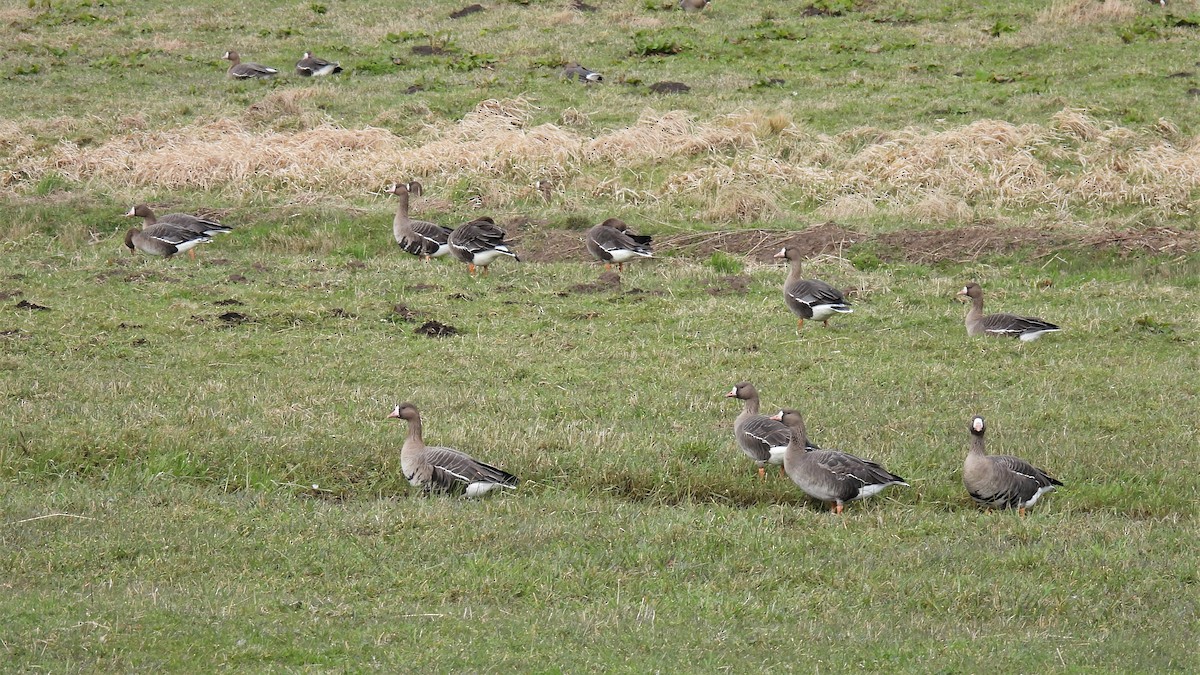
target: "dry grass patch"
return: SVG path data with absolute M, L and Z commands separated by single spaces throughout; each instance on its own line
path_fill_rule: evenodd
M 1137 12 L 1134 3 L 1123 0 L 1059 0 L 1037 13 L 1037 23 L 1048 24 L 1067 24 L 1071 25 L 1116 23 L 1128 20 L 1136 16 Z

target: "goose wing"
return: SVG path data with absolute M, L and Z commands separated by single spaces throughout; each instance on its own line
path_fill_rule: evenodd
M 519 482 L 517 477 L 498 468 L 479 462 L 465 453 L 452 448 L 438 447 L 426 448 L 426 457 L 433 468 L 431 482 L 445 489 L 454 489 L 461 488 L 473 483 L 493 483 L 509 487 L 516 487 Z

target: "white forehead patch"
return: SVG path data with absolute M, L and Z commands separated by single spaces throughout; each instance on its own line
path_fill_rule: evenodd
M 984 421 L 982 417 L 974 417 L 972 424 L 972 429 L 977 432 L 983 431 L 985 426 Z

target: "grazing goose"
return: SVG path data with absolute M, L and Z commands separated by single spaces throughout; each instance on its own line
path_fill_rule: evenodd
M 970 298 L 971 306 L 964 320 L 969 337 L 984 335 L 1018 337 L 1023 343 L 1036 340 L 1046 333 L 1060 331 L 1061 327 L 1035 317 L 1025 317 L 1004 313 L 983 315 L 983 296 L 981 287 L 975 283 L 970 283 L 957 293 L 958 297 Z
M 1063 483 L 1018 457 L 986 454 L 984 437 L 986 429 L 985 420 L 977 415 L 972 420 L 970 427 L 972 436 L 969 451 L 964 462 L 963 483 L 971 497 L 977 504 L 985 508 L 1018 508 L 1019 515 L 1024 516 L 1027 508 L 1032 507 L 1043 494 L 1053 491 Z
M 305 51 L 302 57 L 295 65 L 295 70 L 298 75 L 305 77 L 322 76 L 339 73 L 343 70 L 338 63 L 329 61 L 313 56 L 311 52 Z
M 177 228 L 201 235 L 210 237 L 220 234 L 231 232 L 233 228 L 222 224 L 216 221 L 182 213 L 173 213 L 158 218 L 150 207 L 144 203 L 133 206 L 124 216 L 129 217 L 143 217 L 144 228 L 149 228 L 159 223 L 171 224 Z M 195 259 L 195 250 L 188 247 L 188 253 L 191 258 Z
M 784 456 L 784 471 L 806 494 L 821 501 L 834 503 L 833 513 L 842 514 L 844 502 L 865 498 L 874 495 L 890 485 L 908 485 L 902 478 L 889 472 L 877 463 L 843 452 L 831 450 L 814 450 L 806 452 L 807 438 L 803 417 L 798 411 L 785 409 L 770 418 L 781 422 L 788 427 L 791 433 L 791 438 Z
M 765 477 L 765 464 L 780 465 L 780 472 L 784 474 L 783 465 L 785 452 L 792 435 L 789 429 L 782 423 L 760 414 L 760 400 L 756 388 L 749 382 L 742 382 L 735 385 L 724 397 L 729 398 L 736 398 L 744 401 L 743 410 L 734 421 L 734 434 L 736 443 L 748 457 L 757 463 L 760 478 Z M 806 439 L 806 446 L 808 450 L 820 449 L 808 444 Z
M 426 447 L 422 437 L 422 424 L 419 412 L 412 403 L 405 402 L 400 404 L 388 415 L 388 419 L 402 419 L 408 422 L 408 432 L 401 450 L 401 467 L 405 477 L 411 485 L 421 487 L 428 493 L 432 491 L 445 492 L 463 491 L 466 497 L 480 497 L 497 488 L 515 489 L 520 481 L 517 477 L 497 468 L 480 462 L 458 450 L 446 447 Z
M 419 182 L 413 181 L 407 184 L 393 183 L 384 192 L 398 197 L 397 211 L 393 223 L 393 234 L 398 244 L 407 252 L 422 258 L 427 262 L 432 258 L 441 257 L 450 252 L 448 240 L 451 230 L 427 221 L 412 220 L 409 216 L 409 194 L 421 195 L 423 188 Z
M 596 72 L 590 70 L 577 63 L 573 62 L 565 65 L 562 76 L 568 80 L 575 79 L 585 84 L 604 81 L 602 75 Z
M 828 319 L 837 313 L 852 313 L 853 311 L 841 291 L 822 281 L 802 279 L 802 253 L 797 247 L 786 247 L 772 257 L 787 259 L 790 264 L 790 271 L 784 283 L 783 290 L 786 303 L 791 310 L 798 318 L 798 329 L 802 328 L 806 319 L 820 320 L 828 328 Z
M 139 250 L 146 254 L 168 258 L 182 251 L 188 251 L 199 244 L 211 242 L 212 238 L 204 234 L 185 229 L 171 223 L 159 223 L 148 227 L 130 229 L 125 236 L 124 243 L 132 254 Z
M 596 259 L 605 263 L 605 270 L 610 269 L 615 262 L 619 271 L 623 271 L 623 263 L 636 257 L 652 258 L 651 237 L 643 235 L 633 235 L 627 232 L 628 225 L 617 218 L 611 218 L 589 229 L 586 235 L 586 244 L 589 251 Z
M 686 12 L 696 12 L 704 10 L 709 4 L 710 0 L 679 0 L 679 7 Z
M 468 264 L 468 270 L 472 275 L 478 266 L 483 269 L 483 274 L 487 275 L 488 265 L 501 255 L 511 256 L 519 263 L 520 259 L 504 240 L 506 233 L 503 229 L 497 226 L 492 218 L 484 217 L 465 224 L 455 229 L 450 234 L 448 240 L 451 251 L 456 258 Z
M 231 50 L 226 52 L 222 58 L 232 62 L 226 73 L 229 78 L 242 80 L 251 79 L 265 79 L 273 77 L 278 73 L 278 69 L 251 62 L 241 62 L 238 52 Z

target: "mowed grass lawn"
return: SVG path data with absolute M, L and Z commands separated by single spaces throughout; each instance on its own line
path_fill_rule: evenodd
M 634 671 L 1194 672 L 1200 670 L 1197 569 L 1200 270 L 1195 244 L 1195 4 L 1134 2 L 820 3 L 716 2 L 701 16 L 682 15 L 669 0 L 598 3 L 595 13 L 553 2 L 497 2 L 459 20 L 448 14 L 470 3 L 222 2 L 202 6 L 90 1 L 21 3 L 0 13 L 0 573 L 0 671 Z M 524 239 L 578 244 L 584 228 L 614 214 L 663 242 L 685 233 L 804 230 L 829 220 L 866 236 L 902 231 L 1049 232 L 1066 243 L 907 259 L 867 241 L 812 257 L 805 269 L 850 293 L 856 312 L 798 330 L 779 293 L 786 271 L 767 256 L 662 246 L 657 260 L 631 264 L 618 287 L 597 283 L 598 267 L 584 258 L 494 265 L 490 277 L 473 279 L 453 260 L 424 264 L 395 249 L 383 184 L 415 177 L 427 185 L 413 215 L 451 225 L 487 212 Z M 909 481 L 834 516 L 775 473 L 760 480 L 731 437 L 739 405 L 722 395 L 742 379 L 756 383 L 766 409 L 802 409 L 813 442 L 877 460 Z M 427 442 L 458 447 L 523 478 L 519 491 L 480 501 L 421 496 L 399 474 L 404 426 L 384 417 L 403 399 L 422 409 Z M 1024 457 L 1066 483 L 1025 517 L 975 509 L 960 482 L 970 419 L 987 418 L 989 451 Z M 165 211 L 214 212 L 237 229 L 186 259 L 131 258 L 121 246 L 128 207 L 143 200 Z M 967 338 L 954 292 L 973 279 L 984 287 L 987 310 L 1040 316 L 1065 328 L 1032 344 Z M 276 82 L 223 80 L 226 48 L 285 71 Z M 348 67 L 337 80 L 299 80 L 290 67 L 306 48 Z M 561 64 L 577 60 L 607 76 L 603 86 L 561 81 Z M 690 93 L 659 97 L 648 85 L 665 80 L 688 83 Z M 457 329 L 445 338 L 420 334 L 426 321 Z

